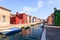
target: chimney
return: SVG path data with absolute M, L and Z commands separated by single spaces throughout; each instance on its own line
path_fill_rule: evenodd
M 16 12 L 16 16 L 19 16 L 19 14 L 20 13 Z
M 55 13 L 57 10 L 55 6 L 54 11 Z

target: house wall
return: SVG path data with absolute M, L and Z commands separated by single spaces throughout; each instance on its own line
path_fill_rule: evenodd
M 27 15 L 25 14 L 23 14 L 23 18 L 22 21 L 23 19 L 22 23 L 24 24 L 27 24 Z
M 32 18 L 32 22 L 34 22 L 34 18 Z
M 54 13 L 54 18 L 55 26 L 60 26 L 60 10 L 57 9 Z
M 10 24 L 21 24 L 20 19 L 16 16 L 12 17 L 10 19 Z
M 27 16 L 27 22 L 29 25 L 29 16 Z
M 3 8 L 0 8 L 0 26 L 10 25 L 10 14 L 11 12 Z M 3 14 L 5 17 L 5 22 L 3 22 L 3 16 L 2 18 Z
M 33 16 L 32 20 L 33 24 L 35 22 L 35 18 Z
M 54 25 L 54 14 L 51 14 L 47 19 L 47 23 L 50 25 Z
M 20 13 L 16 13 L 16 15 L 20 20 L 21 18 L 21 24 L 27 24 L 27 14 L 23 13 L 19 14 Z
M 10 17 L 10 24 L 15 24 L 16 21 L 15 17 Z
M 31 16 L 29 16 L 29 23 L 31 23 Z
M 21 24 L 21 22 L 19 18 L 17 17 L 15 18 L 16 22 L 15 24 Z

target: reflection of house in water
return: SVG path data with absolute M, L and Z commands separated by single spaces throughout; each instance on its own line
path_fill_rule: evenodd
M 0 6 L 0 26 L 6 26 L 10 24 L 10 14 L 11 10 L 5 8 Z
M 28 29 L 22 29 L 22 35 L 27 35 L 31 33 L 31 29 L 30 28 Z

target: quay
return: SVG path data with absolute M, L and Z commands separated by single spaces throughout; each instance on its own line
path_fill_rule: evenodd
M 43 31 L 41 40 L 60 40 L 60 26 L 45 26 Z
M 38 23 L 33 23 L 31 24 L 11 24 L 7 26 L 2 26 L 0 27 L 0 31 L 6 29 L 8 29 L 14 27 L 22 28 L 33 25 L 36 25 Z
M 55 28 L 53 27 L 46 27 L 46 40 L 60 40 L 60 28 L 56 27 Z

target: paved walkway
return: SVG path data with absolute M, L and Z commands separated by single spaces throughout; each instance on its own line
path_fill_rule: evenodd
M 31 23 L 27 24 L 19 24 L 15 25 L 17 24 L 12 24 L 5 26 L 0 26 L 0 31 L 8 29 L 14 27 L 22 28 L 23 27 L 30 26 L 32 24 L 37 24 L 35 23 Z
M 8 29 L 14 27 L 23 28 L 21 27 L 27 26 L 27 24 L 23 24 L 19 25 L 21 24 L 15 25 L 16 24 L 11 24 L 7 26 L 0 26 L 0 31 L 3 30 Z
M 60 28 L 56 28 L 48 27 L 46 29 L 46 40 L 60 40 Z
M 44 27 L 51 28 L 60 28 L 60 26 L 46 26 Z

